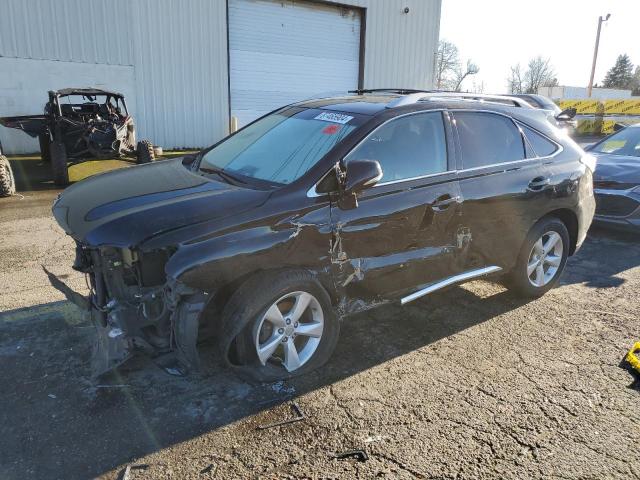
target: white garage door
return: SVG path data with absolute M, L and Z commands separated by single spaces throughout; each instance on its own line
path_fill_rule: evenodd
M 361 14 L 359 10 L 308 2 L 285 0 L 280 1 L 262 0 L 229 0 L 229 31 L 231 115 L 237 117 L 239 126 L 243 126 L 262 115 L 280 106 L 314 96 L 320 93 L 344 91 L 358 88 Z

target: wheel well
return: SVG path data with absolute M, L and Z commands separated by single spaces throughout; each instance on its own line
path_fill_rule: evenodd
M 572 211 L 568 209 L 559 209 L 548 213 L 547 216 L 552 216 L 557 218 L 562 221 L 565 225 L 568 231 L 570 239 L 570 246 L 569 255 L 573 255 L 576 249 L 578 232 L 578 220 L 576 214 Z

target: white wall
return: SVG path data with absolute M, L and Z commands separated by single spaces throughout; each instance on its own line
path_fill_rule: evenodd
M 131 99 L 135 97 L 135 82 L 133 66 L 109 65 L 0 57 L 0 116 L 34 115 L 43 113 L 44 106 L 48 99 L 48 91 L 74 86 L 102 88 L 122 93 Z M 10 154 L 35 152 L 39 150 L 38 141 L 18 130 L 0 127 L 0 141 L 3 147 L 3 152 Z M 127 106 L 135 118 L 136 109 L 135 102 L 128 102 Z

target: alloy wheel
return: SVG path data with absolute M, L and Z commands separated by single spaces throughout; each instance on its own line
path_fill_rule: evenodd
M 527 273 L 530 283 L 535 287 L 543 287 L 553 280 L 557 274 L 562 261 L 564 247 L 562 238 L 559 233 L 552 231 L 548 231 L 541 236 L 534 244 L 529 256 L 527 267 Z
M 261 364 L 265 365 L 269 362 L 279 363 L 289 372 L 293 372 L 309 361 L 316 351 L 321 340 L 324 327 L 324 315 L 319 301 L 310 293 L 302 291 L 295 291 L 282 296 L 270 306 L 262 317 L 256 324 L 253 337 L 257 355 Z

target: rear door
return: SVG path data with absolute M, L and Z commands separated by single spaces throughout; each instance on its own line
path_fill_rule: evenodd
M 357 208 L 344 210 L 332 204 L 332 262 L 335 282 L 350 298 L 389 298 L 418 286 L 450 275 L 455 263 L 456 250 L 455 245 L 456 219 L 460 195 L 453 165 L 449 161 L 447 128 L 443 112 L 419 112 L 395 118 L 378 127 L 344 158 L 348 170 L 349 161 L 357 159 L 374 159 L 380 162 L 384 174 L 379 183 L 359 195 Z
M 548 202 L 549 173 L 541 161 L 527 152 L 530 147 L 521 130 L 511 118 L 499 113 L 483 111 L 456 111 L 452 113 L 459 149 L 458 178 L 463 200 L 461 211 L 461 226 L 467 228 L 471 236 L 471 244 L 468 261 L 509 268 L 515 260 L 525 236 L 533 224 L 544 215 Z

